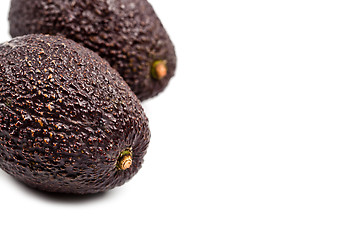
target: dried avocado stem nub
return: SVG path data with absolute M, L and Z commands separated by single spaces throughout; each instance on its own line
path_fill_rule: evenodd
M 164 78 L 167 74 L 167 65 L 166 67 L 167 61 L 165 60 L 157 60 L 152 64 L 151 73 L 152 77 L 155 79 L 160 80 Z
M 131 167 L 132 163 L 132 150 L 130 149 L 126 149 L 121 152 L 116 165 L 118 169 L 123 170 L 125 170 Z

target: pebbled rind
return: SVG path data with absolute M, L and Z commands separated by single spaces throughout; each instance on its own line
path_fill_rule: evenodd
M 162 24 L 148 1 L 144 0 L 30 0 L 12 0 L 9 17 L 10 23 L 10 33 L 12 37 L 33 33 L 61 34 L 80 43 L 96 52 L 110 63 L 120 74 L 139 98 L 143 100 L 153 97 L 165 89 L 171 77 L 175 74 L 176 62 L 176 56 L 174 46 Z M 151 65 L 158 60 L 165 60 L 167 64 L 167 76 L 159 81 L 151 76 Z
M 150 131 L 148 125 L 148 120 L 138 99 L 119 75 L 108 63 L 96 54 L 71 40 L 59 36 L 27 35 L 0 45 L 0 167 L 5 171 L 27 185 L 44 191 L 83 194 L 102 192 L 123 184 L 135 175 L 140 168 L 150 140 Z M 124 171 L 115 167 L 121 151 L 131 148 L 133 153 L 133 162 L 130 168 Z

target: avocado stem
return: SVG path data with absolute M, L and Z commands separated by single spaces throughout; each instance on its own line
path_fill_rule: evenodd
M 131 167 L 132 163 L 132 151 L 131 149 L 127 149 L 121 152 L 116 165 L 118 169 L 125 170 Z
M 125 156 L 124 156 L 120 163 L 120 168 L 121 170 L 125 170 L 131 167 L 132 163 L 132 157 L 129 155 Z
M 152 77 L 158 80 L 160 80 L 164 78 L 167 74 L 167 65 L 166 67 L 167 61 L 165 60 L 158 60 L 153 63 L 151 70 Z

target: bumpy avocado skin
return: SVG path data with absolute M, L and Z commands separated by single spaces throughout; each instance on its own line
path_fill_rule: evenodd
M 141 101 L 155 96 L 164 89 L 175 72 L 176 58 L 174 47 L 167 33 L 152 7 L 146 0 L 33 0 L 12 0 L 9 17 L 10 23 L 10 32 L 13 37 L 31 33 L 61 34 L 80 43 L 94 51 L 107 60 L 120 74 L 139 98 Z M 157 79 L 152 76 L 151 71 L 152 64 L 158 60 L 166 60 L 167 74 L 163 79 Z
M 27 35 L 0 45 L 0 167 L 5 171 L 27 185 L 44 191 L 80 194 L 98 193 L 122 185 L 136 174 L 141 166 L 149 143 L 150 135 L 147 118 L 137 98 L 120 76 L 108 63 L 93 52 L 74 42 L 59 36 Z M 122 170 L 117 167 L 120 153 L 127 149 L 131 149 L 133 162 L 130 168 Z

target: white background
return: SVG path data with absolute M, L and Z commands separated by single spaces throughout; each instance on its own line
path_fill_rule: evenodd
M 152 139 L 142 170 L 127 184 L 103 194 L 86 197 L 70 197 L 40 193 L 23 186 L 4 173 L 0 172 L 0 239 L 242 239 L 327 239 L 360 239 L 360 51 L 360 1 L 335 0 L 269 1 L 262 0 L 236 1 L 150 0 L 169 33 L 176 47 L 178 58 L 177 75 L 163 94 L 143 104 L 150 121 Z M 1 0 L 0 7 L 0 41 L 9 40 L 7 16 L 10 0 Z

